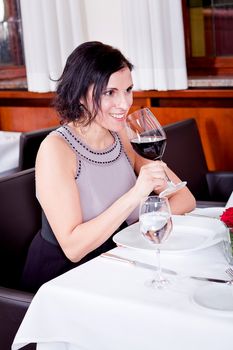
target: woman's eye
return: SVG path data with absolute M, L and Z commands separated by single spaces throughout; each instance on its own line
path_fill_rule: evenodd
M 113 95 L 113 90 L 109 90 L 105 92 L 104 93 L 105 96 L 109 96 Z
M 132 91 L 133 87 L 134 86 L 130 86 L 129 89 L 128 87 L 126 91 L 129 93 Z

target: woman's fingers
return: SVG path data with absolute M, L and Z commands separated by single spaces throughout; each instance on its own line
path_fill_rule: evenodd
M 147 174 L 153 178 L 156 179 L 166 179 L 166 174 L 164 168 L 167 166 L 163 164 L 160 163 L 162 162 L 153 162 L 155 163 L 150 163 L 146 165 L 142 166 L 141 171 L 142 172 Z
M 153 191 L 154 189 L 159 190 L 160 188 L 164 188 L 166 180 L 166 175 L 164 169 L 164 165 L 159 162 L 151 162 L 141 167 L 141 168 L 136 184 L 136 186 L 138 190 L 143 196 L 147 195 Z

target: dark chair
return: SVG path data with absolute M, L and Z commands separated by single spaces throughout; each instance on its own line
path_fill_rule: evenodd
M 20 278 L 26 257 L 27 251 L 31 241 L 41 226 L 41 209 L 35 195 L 35 172 L 33 168 L 0 178 L 0 200 L 1 204 L 0 208 L 0 324 L 0 350 L 9 350 L 21 322 L 34 295 L 20 289 Z M 29 345 L 24 349 L 35 349 L 35 345 Z
M 51 132 L 55 130 L 58 126 L 54 127 L 46 128 L 32 131 L 24 132 L 20 135 L 19 156 L 19 164 L 18 171 L 20 171 L 31 168 L 35 167 L 35 162 L 37 153 L 40 145 L 44 138 Z
M 167 145 L 164 154 L 163 159 L 174 172 L 183 180 L 187 180 L 187 185 L 201 206 L 203 201 L 207 202 L 202 206 L 210 205 L 224 206 L 233 189 L 233 172 L 229 171 L 208 171 L 207 165 L 201 141 L 196 121 L 195 119 L 187 119 L 163 126 L 167 137 Z

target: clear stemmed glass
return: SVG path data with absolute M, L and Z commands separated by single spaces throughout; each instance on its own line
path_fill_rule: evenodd
M 159 122 L 151 111 L 147 108 L 143 108 L 133 112 L 127 116 L 126 121 L 126 128 L 128 136 L 132 146 L 137 153 L 143 157 L 152 160 L 161 160 L 167 143 L 166 135 L 162 127 Z M 184 181 L 174 185 L 167 175 L 167 188 L 159 194 L 162 197 L 175 192 L 179 190 L 184 187 L 188 183 Z
M 149 286 L 161 289 L 168 283 L 168 279 L 162 274 L 160 258 L 160 246 L 169 236 L 172 229 L 172 220 L 170 206 L 167 197 L 149 196 L 141 203 L 140 208 L 139 219 L 140 227 L 140 231 L 144 238 L 150 241 L 156 247 L 158 267 L 156 276 L 150 281 L 145 284 L 149 285 Z

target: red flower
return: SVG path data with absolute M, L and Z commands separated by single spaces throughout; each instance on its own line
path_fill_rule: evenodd
M 227 208 L 220 217 L 220 220 L 224 222 L 228 227 L 233 227 L 233 207 L 229 207 L 231 208 Z

